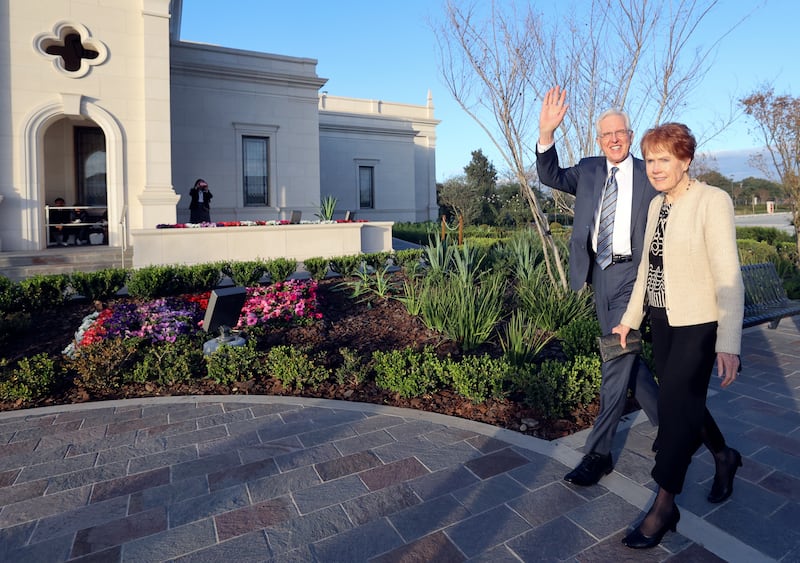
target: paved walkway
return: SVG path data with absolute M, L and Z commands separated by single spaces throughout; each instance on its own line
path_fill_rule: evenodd
M 615 456 L 617 469 L 596 487 L 578 488 L 563 482 L 562 477 L 579 459 L 584 433 L 553 443 L 485 425 L 423 412 L 352 403 L 278 397 L 172 397 L 45 408 L 0 414 L 0 561 L 323 561 L 328 562 L 465 561 L 506 562 L 533 561 L 800 561 L 800 316 L 773 330 L 757 327 L 745 331 L 744 372 L 735 385 L 710 397 L 710 406 L 730 443 L 745 455 L 732 499 L 718 506 L 705 501 L 714 469 L 709 454 L 702 451 L 691 466 L 687 487 L 679 499 L 682 515 L 677 534 L 669 533 L 660 547 L 635 553 L 620 545 L 621 536 L 650 503 L 653 429 L 639 414 L 626 421 Z

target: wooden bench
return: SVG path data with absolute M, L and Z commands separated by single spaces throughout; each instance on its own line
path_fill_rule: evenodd
M 741 266 L 745 292 L 745 305 L 743 327 L 746 328 L 764 323 L 769 323 L 769 329 L 776 329 L 781 319 L 800 314 L 800 301 L 788 299 L 785 289 L 773 263 L 772 262 L 746 265 Z

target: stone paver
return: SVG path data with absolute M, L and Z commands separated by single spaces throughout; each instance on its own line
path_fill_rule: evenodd
M 462 561 L 487 562 L 560 560 L 715 561 L 800 561 L 800 388 L 800 318 L 784 320 L 776 331 L 757 326 L 744 332 L 743 372 L 739 382 L 724 391 L 712 385 L 708 401 L 730 445 L 745 455 L 732 498 L 719 506 L 705 500 L 714 470 L 710 455 L 700 450 L 691 466 L 684 492 L 678 498 L 682 515 L 677 534 L 669 533 L 657 549 L 632 554 L 619 541 L 650 503 L 653 489 L 651 444 L 656 431 L 639 412 L 624 418 L 614 451 L 615 472 L 590 489 L 565 484 L 562 477 L 580 458 L 586 431 L 551 443 L 457 418 L 381 406 L 286 397 L 171 397 L 66 406 L 0 413 L 0 561 L 199 561 L 252 560 L 342 562 Z

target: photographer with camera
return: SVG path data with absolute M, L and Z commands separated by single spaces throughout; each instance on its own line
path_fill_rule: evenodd
M 208 183 L 202 179 L 197 179 L 193 187 L 190 191 L 191 202 L 190 203 L 190 223 L 197 223 L 210 222 L 210 201 L 213 196 L 208 187 Z

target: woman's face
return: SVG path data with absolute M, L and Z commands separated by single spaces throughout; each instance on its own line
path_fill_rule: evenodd
M 687 174 L 689 166 L 691 161 L 680 159 L 672 153 L 662 148 L 648 151 L 645 156 L 646 170 L 648 178 L 655 189 L 660 192 L 669 193 L 673 191 L 681 182 Z

